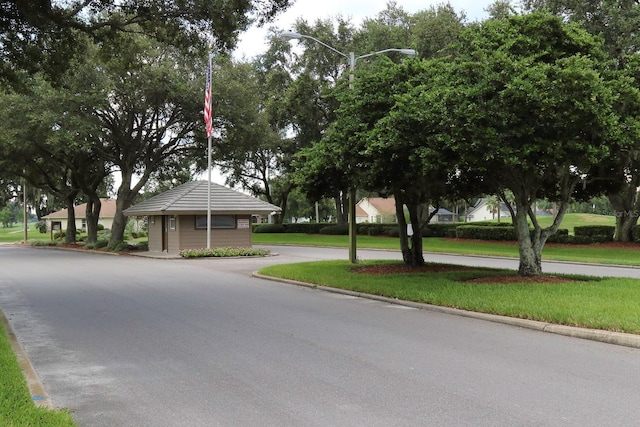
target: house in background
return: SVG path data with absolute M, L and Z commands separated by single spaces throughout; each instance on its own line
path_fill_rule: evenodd
M 101 207 L 98 222 L 98 224 L 104 226 L 105 229 L 111 229 L 116 211 L 116 199 L 101 199 Z M 46 221 L 47 226 L 47 230 L 66 230 L 68 221 L 68 209 L 61 210 L 42 217 L 42 219 Z M 86 203 L 74 207 L 76 229 L 81 230 L 87 230 L 86 211 Z
M 356 223 L 366 222 L 373 223 L 397 223 L 397 217 L 395 207 L 395 200 L 392 198 L 381 198 L 364 198 L 360 200 L 356 206 Z M 456 221 L 456 215 L 452 212 L 441 207 L 431 220 L 431 223 L 444 223 Z M 430 213 L 432 213 L 434 208 L 430 206 Z
M 432 218 L 430 222 L 433 223 L 450 223 L 456 221 L 456 214 L 448 210 L 443 208 L 439 208 L 438 210 Z M 429 209 L 429 213 L 432 214 L 435 208 L 431 207 Z
M 188 249 L 201 249 L 207 247 L 207 214 L 210 195 L 211 205 L 211 232 L 210 241 L 211 247 L 252 247 L 252 215 L 269 215 L 282 211 L 279 207 L 220 185 L 211 182 L 211 190 L 208 196 L 209 181 L 192 181 L 157 195 L 128 208 L 123 213 L 127 216 L 148 216 L 148 242 L 150 251 L 176 253 Z
M 489 198 L 479 198 L 475 205 L 471 208 L 470 208 L 466 214 L 466 221 L 471 222 L 493 220 L 498 218 L 498 212 L 492 212 L 490 205 Z M 506 204 L 501 201 L 500 204 L 500 210 L 499 214 L 500 218 L 511 218 L 511 214 Z
M 356 223 L 366 222 L 373 223 L 393 223 L 397 222 L 397 218 L 395 208 L 395 200 L 392 198 L 386 198 L 376 197 L 374 198 L 362 198 L 356 205 Z

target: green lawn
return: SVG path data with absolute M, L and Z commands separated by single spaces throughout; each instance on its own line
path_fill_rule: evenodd
M 22 224 L 18 224 L 11 227 L 0 227 L 0 242 L 10 243 L 13 242 L 22 242 L 24 238 L 23 228 Z M 28 239 L 48 239 L 50 235 L 48 234 L 42 234 L 34 228 L 34 224 L 29 223 L 28 228 Z
M 4 427 L 68 427 L 76 425 L 68 412 L 35 406 L 28 389 L 25 378 L 9 343 L 3 326 L 0 321 L 0 425 Z
M 547 244 L 543 250 L 543 260 L 569 261 L 621 265 L 635 265 L 640 266 L 640 244 L 637 249 L 621 248 L 612 249 L 598 245 L 583 246 L 569 245 L 555 245 Z M 496 256 L 518 258 L 518 247 L 516 242 L 502 242 L 476 241 L 472 242 L 441 238 L 424 238 L 423 243 L 425 252 L 449 253 L 458 254 Z M 253 233 L 253 244 L 270 245 L 294 245 L 340 247 L 348 248 L 348 236 L 311 235 L 294 233 Z M 357 236 L 357 247 L 378 249 L 399 250 L 399 239 L 387 237 Z M 424 256 L 428 261 L 428 253 Z
M 575 226 L 596 225 L 606 225 L 615 226 L 616 222 L 614 216 L 610 216 L 594 214 L 578 213 L 571 214 L 566 214 L 559 228 L 568 229 L 570 234 L 573 234 Z M 541 216 L 537 218 L 539 223 L 543 228 L 551 225 L 553 221 L 553 216 Z M 500 222 L 511 222 L 511 218 L 502 218 Z
M 632 279 L 608 278 L 604 279 L 572 276 L 575 280 L 561 283 L 530 283 L 518 282 L 506 284 L 490 283 L 469 283 L 467 279 L 499 275 L 516 275 L 511 271 L 450 266 L 451 271 L 401 274 L 370 274 L 356 273 L 357 269 L 370 265 L 391 262 L 387 261 L 369 261 L 360 263 L 355 267 L 346 261 L 325 261 L 319 262 L 279 265 L 264 268 L 259 272 L 266 275 L 405 300 L 540 321 L 558 324 L 640 334 L 640 280 Z

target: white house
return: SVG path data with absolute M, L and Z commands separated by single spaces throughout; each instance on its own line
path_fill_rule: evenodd
M 397 218 L 395 208 L 395 200 L 392 198 L 386 198 L 376 197 L 374 198 L 362 198 L 356 205 L 356 223 L 368 222 L 371 223 L 393 223 L 397 222 Z
M 394 198 L 379 198 L 364 198 L 357 203 L 356 208 L 356 223 L 366 222 L 373 223 L 397 223 L 397 218 Z M 443 208 L 440 208 L 431 220 L 431 223 L 440 223 L 455 222 L 456 216 L 454 213 Z M 432 213 L 434 208 L 430 207 L 428 212 Z
M 498 212 L 494 211 L 493 213 L 489 206 L 490 204 L 488 198 L 480 198 L 472 208 L 467 212 L 466 217 L 466 221 L 470 222 L 481 221 L 493 220 L 498 218 Z M 500 218 L 511 218 L 511 214 L 507 206 L 504 202 L 500 202 L 500 210 L 499 214 Z
M 112 199 L 101 199 L 101 207 L 98 222 L 101 225 L 106 229 L 111 229 L 116 210 L 116 200 Z M 52 230 L 52 226 L 57 230 L 66 230 L 68 219 L 68 209 L 61 210 L 42 217 L 46 222 L 48 230 Z M 87 225 L 86 216 L 86 203 L 74 207 L 76 227 L 79 230 L 86 229 Z

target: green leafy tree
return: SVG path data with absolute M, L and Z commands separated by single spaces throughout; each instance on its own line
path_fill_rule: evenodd
M 556 232 L 568 207 L 577 185 L 591 166 L 609 155 L 608 141 L 618 140 L 618 118 L 613 107 L 617 96 L 602 74 L 604 54 L 598 41 L 578 26 L 565 23 L 559 18 L 541 12 L 498 20 L 492 20 L 464 32 L 449 61 L 448 84 L 440 86 L 439 103 L 447 113 L 442 123 L 450 136 L 449 145 L 458 153 L 460 174 L 471 171 L 504 199 L 504 190 L 513 192 L 515 206 L 512 215 L 518 239 L 520 256 L 519 275 L 541 275 L 541 253 L 548 237 Z M 545 229 L 540 226 L 533 208 L 537 199 L 544 197 L 556 201 L 558 208 L 553 224 Z M 528 220 L 533 224 L 533 232 L 529 230 Z
M 75 102 L 76 92 L 70 101 L 69 92 L 57 91 L 41 78 L 36 78 L 32 81 L 35 89 L 32 94 L 14 93 L 3 94 L 0 106 L 0 116 L 7 132 L 6 137 L 0 141 L 0 164 L 4 171 L 27 180 L 31 186 L 41 189 L 63 201 L 69 212 L 66 236 L 67 243 L 75 241 L 75 231 L 74 203 L 81 190 L 78 184 L 79 170 L 84 168 L 82 162 L 87 152 L 85 128 L 78 128 L 82 111 L 77 109 Z
M 639 64 L 637 51 L 640 44 L 640 33 L 636 30 L 640 25 L 640 4 L 634 0 L 601 1 L 597 2 L 586 0 L 525 0 L 522 5 L 528 10 L 544 9 L 573 22 L 579 23 L 591 33 L 604 39 L 604 48 L 610 60 L 611 73 L 618 73 L 632 81 L 619 88 L 621 95 L 616 105 L 616 110 L 625 119 L 620 129 L 626 132 L 627 143 L 623 146 L 615 147 L 616 141 L 607 142 L 612 148 L 609 158 L 592 168 L 587 186 L 606 194 L 616 214 L 616 239 L 620 241 L 633 241 L 633 230 L 637 222 L 640 210 L 640 197 L 637 189 L 640 185 L 640 140 L 636 138 L 638 123 L 639 111 L 636 92 L 640 88 L 637 71 Z M 587 193 L 583 199 L 590 198 Z
M 14 222 L 15 222 L 12 214 L 11 207 L 8 205 L 6 206 L 0 210 L 0 222 L 3 226 L 5 228 L 11 227 Z
M 134 34 L 120 37 L 117 42 L 105 47 L 93 60 L 105 77 L 108 103 L 100 108 L 85 107 L 93 110 L 101 125 L 102 135 L 100 143 L 94 146 L 100 159 L 104 160 L 119 174 L 120 184 L 117 190 L 116 209 L 109 244 L 112 247 L 123 241 L 126 221 L 123 211 L 130 206 L 150 178 L 183 164 L 185 157 L 193 157 L 194 150 L 204 153 L 204 126 L 202 122 L 202 106 L 205 68 L 202 55 L 195 51 L 188 55 L 183 54 L 180 50 Z
M 253 22 L 263 24 L 271 20 L 276 14 L 289 6 L 290 0 L 191 0 L 187 1 L 167 0 L 132 0 L 110 1 L 95 0 L 73 1 L 35 0 L 6 0 L 0 9 L 0 44 L 3 48 L 0 52 L 0 82 L 17 84 L 23 77 L 41 69 L 54 79 L 69 67 L 69 61 L 83 54 L 86 43 L 85 34 L 100 43 L 109 43 L 123 33 L 142 33 L 164 43 L 168 43 L 189 50 L 195 45 L 202 46 L 212 42 L 217 49 L 226 50 L 234 47 L 239 33 Z

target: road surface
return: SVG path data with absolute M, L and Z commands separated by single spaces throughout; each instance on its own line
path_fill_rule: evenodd
M 89 254 L 47 249 L 0 247 L 0 305 L 29 355 L 55 406 L 70 408 L 80 426 L 493 426 L 635 426 L 640 418 L 640 350 L 548 334 L 498 324 L 251 278 L 250 273 L 268 263 L 346 257 L 346 250 L 277 247 L 278 256 L 272 258 L 167 260 Z M 384 258 L 386 253 L 360 250 L 360 257 Z

